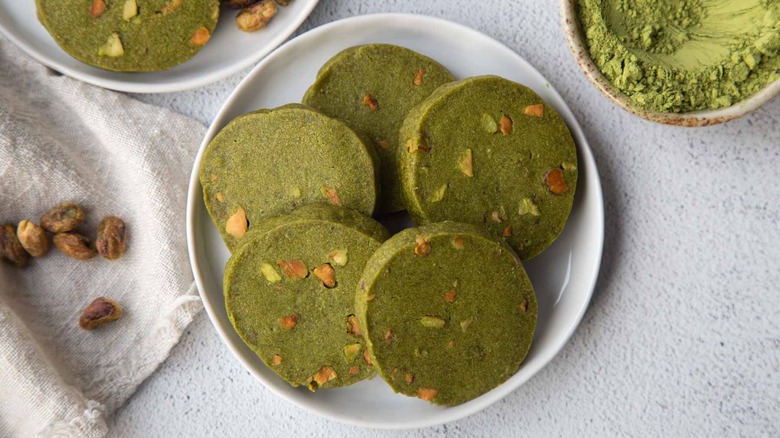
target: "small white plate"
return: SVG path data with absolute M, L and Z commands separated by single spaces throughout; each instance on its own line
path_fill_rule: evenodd
M 580 127 L 566 104 L 540 73 L 510 49 L 477 31 L 441 19 L 403 14 L 381 14 L 350 18 L 325 25 L 298 37 L 278 49 L 252 70 L 231 95 L 211 126 L 197 156 L 190 181 L 187 214 L 187 235 L 191 262 L 195 278 L 209 316 L 223 340 L 249 371 L 275 393 L 302 407 L 329 418 L 356 425 L 393 429 L 424 427 L 455 420 L 477 412 L 504 397 L 525 382 L 552 360 L 573 333 L 588 306 L 598 274 L 602 252 L 604 224 L 602 192 L 595 161 Z M 434 58 L 452 71 L 457 78 L 487 74 L 500 75 L 531 87 L 559 112 L 570 128 L 578 147 L 580 176 L 573 211 L 560 238 L 545 252 L 525 265 L 535 287 L 539 304 L 539 320 L 534 342 L 525 361 L 515 375 L 499 387 L 476 399 L 455 407 L 437 407 L 417 399 L 394 394 L 380 377 L 345 388 L 324 390 L 313 394 L 304 388 L 293 388 L 276 376 L 240 339 L 227 318 L 222 291 L 223 268 L 230 255 L 205 210 L 198 173 L 202 153 L 210 140 L 234 117 L 261 107 L 269 108 L 300 100 L 321 66 L 340 50 L 356 45 L 381 42 L 404 46 Z M 408 218 L 395 218 L 385 224 L 393 231 L 410 226 Z
M 73 58 L 61 49 L 36 17 L 36 8 L 33 0 L 0 0 L 0 31 L 29 55 L 46 66 L 77 79 L 94 85 L 119 91 L 138 93 L 157 93 L 182 91 L 210 84 L 233 74 L 256 63 L 288 38 L 301 24 L 320 0 L 294 0 L 286 7 L 280 7 L 277 15 L 265 29 L 252 33 L 247 33 L 239 30 L 234 23 L 235 12 L 221 7 L 221 15 L 212 37 L 205 47 L 190 60 L 168 70 L 157 72 L 129 73 L 113 72 L 92 67 Z

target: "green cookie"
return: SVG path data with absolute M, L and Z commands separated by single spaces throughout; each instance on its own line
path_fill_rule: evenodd
M 165 70 L 188 60 L 198 52 L 209 39 L 216 25 L 219 14 L 219 0 L 36 0 L 38 18 L 61 48 L 70 55 L 82 62 L 103 69 L 124 72 L 141 72 Z
M 449 71 L 435 61 L 411 50 L 402 47 L 386 44 L 373 44 L 349 48 L 336 55 L 322 67 L 315 82 L 306 93 L 303 103 L 323 111 L 327 115 L 341 119 L 373 145 L 379 154 L 382 194 L 379 207 L 379 212 L 396 212 L 404 209 L 397 167 L 398 131 L 409 110 L 419 103 L 439 86 L 454 80 Z
M 260 110 L 240 116 L 232 121 L 215 136 L 204 152 L 199 173 L 200 181 L 204 191 L 204 200 L 212 219 L 231 251 L 251 225 L 264 219 L 290 213 L 300 206 L 315 203 L 326 203 L 348 207 L 369 216 L 374 212 L 378 188 L 378 172 L 374 150 L 366 146 L 357 134 L 340 121 L 298 104 L 291 104 L 271 110 Z
M 518 258 L 509 246 L 472 225 L 445 222 L 400 232 L 384 243 L 368 261 L 356 294 L 356 312 L 368 344 L 370 360 L 394 391 L 442 405 L 456 405 L 470 400 L 496 387 L 514 374 L 530 349 L 537 318 L 537 304 L 533 288 Z
M 225 268 L 224 291 L 228 316 L 239 335 L 272 370 L 293 386 L 306 385 L 313 391 L 322 387 L 342 387 L 359 381 L 374 373 L 368 361 L 364 342 L 355 316 L 354 301 L 358 280 L 369 257 L 389 235 L 378 222 L 351 210 L 335 206 L 311 205 L 302 208 L 289 215 L 271 219 L 255 225 L 233 254 Z
M 406 146 L 398 150 L 403 192 L 409 212 L 418 225 L 450 220 L 482 226 L 495 236 L 503 238 L 517 251 L 523 261 L 532 258 L 548 247 L 562 231 L 571 210 L 578 176 L 576 147 L 568 128 L 562 118 L 535 93 L 526 87 L 499 77 L 481 76 L 444 85 L 409 113 L 401 129 L 400 140 Z

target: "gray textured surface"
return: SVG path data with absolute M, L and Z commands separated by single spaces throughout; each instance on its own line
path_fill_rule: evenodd
M 411 432 L 375 432 L 335 423 L 318 417 L 274 396 L 244 370 L 221 343 L 204 312 L 198 317 L 171 356 L 116 416 L 116 429 L 120 436 L 395 436 L 780 436 L 780 178 L 780 99 L 776 99 L 752 115 L 723 126 L 695 129 L 674 128 L 647 123 L 613 106 L 581 75 L 559 30 L 558 5 L 554 0 L 434 0 L 422 2 L 413 0 L 322 0 L 302 31 L 342 17 L 377 12 L 410 12 L 443 17 L 477 29 L 510 46 L 539 69 L 569 104 L 586 132 L 600 167 L 607 208 L 607 244 L 596 295 L 579 329 L 559 356 L 528 383 L 501 402 L 469 418 L 440 427 Z M 140 96 L 141 100 L 167 106 L 208 123 L 246 71 L 209 87 L 177 94 Z

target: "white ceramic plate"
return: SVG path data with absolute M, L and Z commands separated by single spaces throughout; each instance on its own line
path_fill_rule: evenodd
M 358 425 L 394 429 L 430 426 L 458 419 L 474 413 L 499 400 L 521 385 L 552 360 L 573 333 L 588 306 L 598 274 L 603 244 L 603 200 L 597 169 L 590 149 L 579 125 L 562 99 L 535 69 L 510 49 L 474 30 L 441 19 L 401 14 L 383 14 L 357 17 L 334 22 L 311 31 L 287 43 L 264 60 L 246 77 L 229 98 L 208 131 L 196 160 L 190 181 L 187 216 L 188 245 L 194 275 L 206 309 L 215 327 L 228 346 L 249 371 L 274 392 L 297 405 L 329 418 Z M 261 107 L 274 107 L 291 102 L 299 102 L 321 66 L 336 53 L 351 46 L 379 42 L 404 46 L 434 58 L 452 71 L 457 78 L 486 74 L 500 75 L 531 87 L 559 112 L 571 129 L 578 147 L 580 176 L 573 211 L 561 236 L 554 245 L 526 265 L 538 297 L 539 313 L 537 331 L 529 355 L 516 374 L 499 387 L 470 402 L 454 407 L 436 407 L 420 400 L 395 394 L 379 377 L 346 388 L 325 390 L 311 393 L 305 388 L 292 388 L 270 371 L 241 340 L 227 318 L 222 291 L 223 269 L 229 254 L 205 209 L 197 173 L 203 150 L 220 129 L 236 116 Z M 410 225 L 408 218 L 394 218 L 388 225 L 392 232 Z
M 0 31 L 34 59 L 55 70 L 82 81 L 113 90 L 138 93 L 156 93 L 181 91 L 206 85 L 224 78 L 256 63 L 290 36 L 301 24 L 320 0 L 295 0 L 286 7 L 280 7 L 278 14 L 265 29 L 252 33 L 241 32 L 234 24 L 235 12 L 221 7 L 221 15 L 216 29 L 207 45 L 190 60 L 175 67 L 161 72 L 127 73 L 113 72 L 92 67 L 71 57 L 60 48 L 36 17 L 36 8 L 33 0 L 0 0 Z

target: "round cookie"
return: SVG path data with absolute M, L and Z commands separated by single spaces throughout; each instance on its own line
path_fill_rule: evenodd
M 397 167 L 398 132 L 403 121 L 410 109 L 422 101 L 439 86 L 454 80 L 449 71 L 435 61 L 412 50 L 389 44 L 373 44 L 349 48 L 336 55 L 322 67 L 315 82 L 304 95 L 303 103 L 318 109 L 330 116 L 341 119 L 373 145 L 380 157 L 380 177 L 382 192 L 379 208 L 379 212 L 396 212 L 404 209 Z
M 567 126 L 554 109 L 544 103 L 536 93 L 524 86 L 496 76 L 481 76 L 444 85 L 409 113 L 400 131 L 400 140 L 405 146 L 398 150 L 403 192 L 409 212 L 418 225 L 450 220 L 482 226 L 495 236 L 504 238 L 525 261 L 540 253 L 552 243 L 562 231 L 571 210 L 578 176 L 576 147 Z
M 229 249 L 233 249 L 249 227 L 263 219 L 290 213 L 299 206 L 315 203 L 342 205 L 368 215 L 373 214 L 378 192 L 378 170 L 373 149 L 365 145 L 361 138 L 343 123 L 301 105 L 293 104 L 270 110 L 260 110 L 237 117 L 221 130 L 208 145 L 202 159 L 199 175 L 204 194 L 204 200 L 212 219 Z
M 253 228 L 233 254 L 225 268 L 224 291 L 228 316 L 239 335 L 272 370 L 293 386 L 306 385 L 313 391 L 321 387 L 339 387 L 349 385 L 365 378 L 373 373 L 355 316 L 354 299 L 358 280 L 369 257 L 388 236 L 388 232 L 377 222 L 349 209 L 333 206 L 309 205 L 289 215 L 267 220 Z
M 537 302 L 533 288 L 517 256 L 506 243 L 495 239 L 482 229 L 466 224 L 443 222 L 401 232 L 384 243 L 368 261 L 356 294 L 356 309 L 359 322 L 368 343 L 369 357 L 378 371 L 394 391 L 442 405 L 456 405 L 475 398 L 496 387 L 515 373 L 530 348 L 537 319 Z
M 208 41 L 216 25 L 219 14 L 219 0 L 36 0 L 38 18 L 61 48 L 67 53 L 82 62 L 102 69 L 125 72 L 140 72 L 165 70 L 186 61 L 196 54 Z

